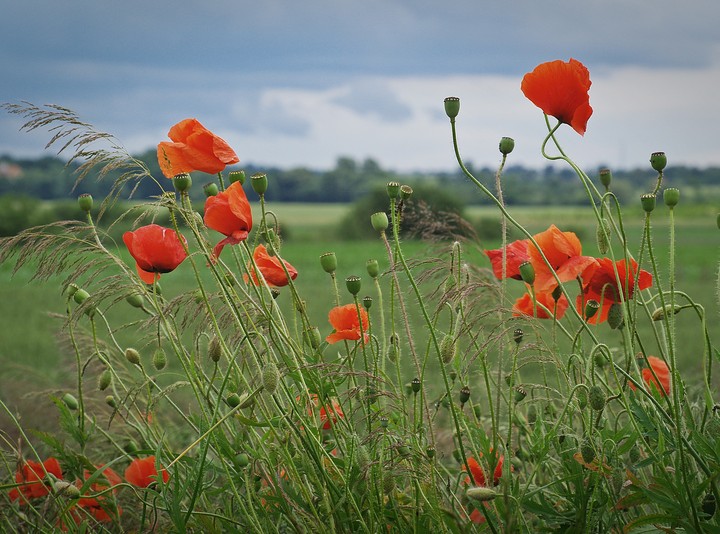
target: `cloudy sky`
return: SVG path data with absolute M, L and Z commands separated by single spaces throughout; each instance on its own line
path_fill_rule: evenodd
M 720 165 L 720 3 L 716 0 L 546 0 L 519 0 L 512 2 L 404 0 L 205 0 L 201 1 L 135 0 L 5 0 L 0 21 L 0 102 L 64 105 L 76 111 L 86 121 L 115 135 L 131 153 L 147 149 L 165 139 L 170 125 L 192 116 L 229 141 L 243 162 L 269 166 L 330 168 L 339 156 L 376 159 L 383 167 L 399 170 L 450 170 L 455 168 L 448 123 L 442 103 L 445 96 L 460 96 L 459 134 L 462 156 L 477 165 L 498 165 L 497 141 L 503 136 L 515 137 L 517 147 L 510 162 L 538 168 L 546 164 L 538 150 L 546 129 L 540 111 L 524 98 L 519 88 L 522 75 L 544 61 L 574 57 L 589 67 L 593 84 L 589 93 L 594 111 L 584 138 L 565 126 L 559 135 L 567 151 L 586 169 L 604 165 L 616 168 L 646 166 L 650 152 L 665 150 L 671 164 Z M 0 110 L 0 154 L 31 156 L 41 154 L 49 133 L 17 133 L 22 120 Z

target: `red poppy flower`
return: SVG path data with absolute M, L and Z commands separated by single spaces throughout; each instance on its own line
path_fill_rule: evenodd
M 592 276 L 585 280 L 583 294 L 577 297 L 577 305 L 580 310 L 582 303 L 592 299 L 602 304 L 598 312 L 587 321 L 592 324 L 602 323 L 607 320 L 608 314 L 612 305 L 632 298 L 634 293 L 635 277 L 638 269 L 637 262 L 631 259 L 629 269 L 627 269 L 625 260 L 619 260 L 614 265 L 610 258 L 599 258 L 597 262 L 597 267 Z M 652 284 L 652 275 L 644 270 L 640 270 L 638 281 L 638 286 L 641 290 L 649 288 Z M 615 274 L 616 267 L 623 290 L 622 295 L 622 300 Z
M 274 286 L 278 287 L 285 286 L 290 282 L 282 266 L 280 258 L 268 254 L 265 246 L 261 244 L 256 247 L 253 254 L 253 258 L 258 270 L 269 286 Z M 297 270 L 290 264 L 282 259 L 291 280 L 295 280 L 298 274 Z M 252 264 L 248 264 L 248 270 L 255 285 L 259 285 L 255 272 Z M 244 274 L 244 280 L 248 282 L 248 276 Z
M 320 421 L 323 430 L 328 430 L 340 419 L 346 417 L 337 399 L 331 399 L 329 404 L 324 405 L 320 407 L 319 412 Z M 308 415 L 312 416 L 319 405 L 319 399 L 317 394 L 312 393 L 308 396 L 313 404 L 308 404 L 307 409 Z M 296 399 L 299 403 L 303 397 L 299 396 Z
M 652 369 L 648 368 L 643 368 L 641 373 L 644 381 L 652 392 L 654 390 L 660 391 L 661 395 L 670 395 L 670 371 L 666 363 L 661 359 L 654 356 L 648 356 L 647 359 L 649 364 Z M 629 382 L 630 389 L 635 390 L 635 385 L 631 382 Z
M 158 473 L 155 464 L 155 456 L 149 456 L 142 459 L 138 458 L 134 459 L 125 471 L 124 476 L 129 483 L 137 487 L 143 488 L 147 487 L 158 479 Z M 163 482 L 167 483 L 169 479 L 169 473 L 161 467 L 161 470 Z
M 172 142 L 165 141 L 158 144 L 157 153 L 158 161 L 163 174 L 170 179 L 178 174 L 199 171 L 211 174 L 215 174 L 225 169 L 226 165 L 238 163 L 239 159 L 236 154 L 224 140 L 208 130 L 196 119 L 185 119 L 172 127 L 168 133 Z
M 108 522 L 112 521 L 112 517 L 108 514 L 108 510 L 112 511 L 114 506 L 113 502 L 109 498 L 109 494 L 106 493 L 97 497 L 80 497 L 77 502 L 77 506 L 85 511 L 71 510 L 71 515 L 77 524 L 82 522 L 84 513 L 90 514 L 95 520 L 101 522 Z M 111 468 L 106 468 L 102 473 L 104 480 L 93 483 L 90 488 L 90 493 L 99 493 L 111 487 L 117 486 L 121 484 L 122 480 L 118 474 Z M 84 470 L 84 479 L 87 480 L 91 475 L 90 471 Z M 76 484 L 78 488 L 82 488 L 82 483 L 78 480 Z M 123 512 L 118 506 L 117 511 L 118 515 Z M 113 493 L 118 491 L 114 488 Z
M 543 111 L 547 115 L 553 116 L 561 122 L 570 125 L 579 135 L 584 135 L 588 121 L 593 111 L 589 103 L 589 96 L 588 92 L 591 85 L 588 69 L 580 62 L 571 58 L 568 63 L 558 60 L 540 64 L 531 72 L 524 76 L 521 85 L 521 89 L 525 96 Z
M 513 307 L 513 316 L 533 316 L 539 319 L 544 319 L 553 318 L 552 313 L 555 312 L 555 318 L 559 320 L 562 318 L 569 304 L 567 299 L 563 293 L 557 301 L 557 309 L 555 308 L 556 304 L 551 292 L 539 292 L 534 295 L 539 306 L 535 306 L 532 298 L 530 294 L 526 293 L 516 301 Z M 544 306 L 550 313 L 546 312 L 540 305 Z
M 535 240 L 557 275 L 560 282 L 567 282 L 580 276 L 584 279 L 590 277 L 596 268 L 597 260 L 593 257 L 581 255 L 582 251 L 582 245 L 574 232 L 562 232 L 555 225 L 551 225 L 547 230 L 533 236 Z M 535 272 L 535 278 L 534 287 L 537 292 L 551 292 L 557 285 L 553 272 L 549 269 L 535 245 L 529 244 L 528 253 Z
M 486 477 L 483 468 L 476 459 L 472 457 L 468 457 L 467 460 L 473 480 L 473 483 L 477 486 L 486 486 Z M 495 467 L 493 475 L 493 485 L 498 485 L 502 474 L 504 460 L 504 456 L 500 456 Z M 466 477 L 465 484 L 470 484 L 470 477 Z M 466 467 L 463 465 L 462 471 L 466 471 Z
M 167 273 L 172 271 L 186 259 L 187 255 L 183 243 L 188 246 L 184 236 L 179 236 L 174 230 L 154 224 L 151 224 L 123 234 L 123 239 L 130 253 L 136 261 L 137 272 L 142 280 L 148 284 L 152 284 L 160 277 L 160 273 Z
M 63 474 L 57 459 L 51 457 L 41 463 L 30 460 L 25 461 L 23 465 L 16 471 L 15 482 L 22 484 L 9 492 L 9 496 L 12 501 L 20 500 L 20 504 L 25 504 L 28 500 L 42 497 L 49 494 L 50 491 L 47 485 L 46 472 L 53 474 L 56 478 L 61 479 Z
M 248 200 L 240 182 L 233 183 L 224 191 L 206 199 L 204 221 L 206 226 L 228 237 L 214 246 L 213 258 L 218 258 L 225 245 L 235 245 L 246 239 L 252 227 L 252 211 Z
M 342 306 L 338 306 L 332 309 L 329 313 L 329 321 L 336 331 L 327 336 L 326 341 L 331 344 L 344 340 L 359 340 L 361 337 L 361 321 L 362 323 L 362 331 L 364 334 L 364 338 L 363 342 L 367 342 L 369 338 L 368 331 L 368 324 L 369 324 L 367 312 L 363 307 L 359 307 L 359 316 L 356 304 L 349 304 Z
M 519 266 L 530 259 L 528 252 L 528 246 L 529 240 L 525 239 L 512 242 L 505 247 L 506 265 L 506 277 L 520 280 L 522 278 L 519 270 Z M 484 251 L 490 260 L 495 275 L 498 279 L 502 279 L 503 268 L 502 264 L 503 260 L 503 248 L 498 249 Z

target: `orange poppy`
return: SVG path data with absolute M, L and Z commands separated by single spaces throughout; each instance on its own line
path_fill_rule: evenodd
M 256 248 L 253 254 L 253 259 L 258 270 L 268 285 L 279 287 L 288 285 L 289 280 L 278 257 L 269 255 L 264 245 L 260 244 Z M 290 264 L 282 259 L 291 280 L 295 280 L 298 274 L 297 270 Z M 259 285 L 253 266 L 249 262 L 248 270 L 255 285 Z M 248 275 L 242 276 L 247 283 Z
M 506 265 L 506 277 L 520 280 L 522 279 L 519 269 L 520 265 L 529 260 L 528 247 L 529 240 L 524 239 L 512 242 L 505 247 Z M 503 267 L 503 248 L 498 249 L 484 251 L 490 260 L 495 275 L 498 279 L 502 279 Z
M 320 405 L 319 414 L 321 426 L 323 430 L 328 430 L 340 419 L 345 417 L 345 415 L 340 404 L 337 399 L 331 399 L 329 404 L 321 406 Z M 308 396 L 313 404 L 308 404 L 307 409 L 308 415 L 312 416 L 319 405 L 319 399 L 317 394 L 313 393 Z M 301 401 L 301 396 L 299 396 L 295 399 L 299 402 Z
M 107 493 L 97 497 L 80 497 L 77 502 L 77 506 L 83 509 L 85 513 L 90 514 L 97 522 L 108 522 L 112 521 L 112 517 L 108 514 L 108 510 L 112 511 L 114 506 L 113 502 L 109 498 Z M 103 481 L 92 483 L 90 490 L 91 493 L 98 493 L 121 484 L 122 480 L 118 474 L 111 468 L 107 468 L 103 470 L 102 475 L 108 484 Z M 81 523 L 83 519 L 83 513 L 73 508 L 70 513 L 77 524 Z M 84 475 L 86 481 L 92 474 L 85 469 Z M 75 485 L 81 489 L 82 483 L 78 480 Z M 118 516 L 123 512 L 118 506 L 117 510 Z M 117 493 L 117 489 L 113 489 L 113 493 Z
M 335 331 L 326 337 L 326 341 L 331 344 L 337 343 L 342 340 L 359 340 L 361 337 L 361 322 L 364 335 L 363 343 L 368 341 L 369 337 L 368 332 L 368 326 L 369 322 L 367 312 L 363 306 L 359 307 L 359 316 L 358 313 L 358 307 L 354 304 L 341 305 L 330 310 L 328 318 Z
M 567 299 L 563 293 L 557 301 L 557 310 L 555 300 L 550 292 L 539 292 L 534 295 L 539 306 L 535 306 L 532 298 L 530 294 L 526 293 L 521 297 L 517 299 L 513 307 L 513 316 L 533 316 L 539 319 L 544 319 L 553 318 L 552 313 L 555 312 L 555 318 L 559 320 L 562 318 L 569 304 Z M 544 306 L 550 313 L 546 312 L 540 305 Z
M 211 174 L 219 173 L 228 165 L 238 163 L 239 159 L 231 147 L 222 139 L 205 128 L 200 122 L 193 118 L 184 120 L 174 125 L 167 134 L 173 142 L 164 141 L 158 144 L 157 153 L 158 161 L 163 174 L 170 179 L 178 174 L 199 171 Z
M 482 467 L 476 459 L 472 457 L 468 457 L 467 460 L 473 480 L 473 483 L 477 486 L 486 486 L 486 476 Z M 501 455 L 498 460 L 493 474 L 493 485 L 498 485 L 502 474 L 504 460 L 504 456 Z M 470 477 L 466 477 L 465 484 L 470 484 Z M 467 471 L 465 464 L 463 465 L 462 471 Z
M 144 488 L 157 481 L 159 475 L 155 463 L 155 456 L 149 456 L 142 459 L 138 458 L 134 459 L 125 471 L 124 476 L 129 483 L 137 487 Z M 169 479 L 169 473 L 161 467 L 161 470 L 163 482 L 167 483 Z
M 579 276 L 585 279 L 592 275 L 596 267 L 597 261 L 594 257 L 582 255 L 582 245 L 574 232 L 562 232 L 555 225 L 551 225 L 547 230 L 533 236 L 535 240 L 555 272 L 561 283 L 573 280 Z M 557 287 L 557 281 L 543 259 L 539 250 L 531 243 L 528 247 L 528 253 L 535 272 L 535 278 L 534 287 L 537 292 L 550 292 Z
M 641 372 L 643 380 L 651 391 L 654 390 L 660 391 L 661 395 L 670 395 L 670 371 L 666 363 L 661 359 L 654 356 L 648 356 L 647 359 L 649 364 L 652 369 L 648 368 L 643 368 Z M 629 385 L 632 390 L 636 389 L 635 385 L 629 381 Z
M 582 295 L 578 295 L 577 300 L 578 310 L 582 305 L 582 303 L 592 299 L 601 303 L 601 307 L 595 315 L 587 321 L 592 324 L 597 324 L 606 321 L 612 305 L 632 298 L 635 290 L 635 278 L 638 267 L 636 260 L 630 259 L 630 268 L 627 269 L 625 260 L 620 260 L 615 263 L 609 258 L 599 258 L 597 262 L 597 267 L 592 276 L 585 281 Z M 652 284 L 652 274 L 644 270 L 640 270 L 638 281 L 638 289 L 648 289 Z M 622 295 L 622 300 L 615 274 L 616 267 L 623 290 Z
M 15 482 L 22 484 L 9 492 L 9 496 L 12 501 L 20 500 L 20 504 L 26 504 L 28 500 L 42 497 L 49 494 L 49 490 L 46 479 L 46 472 L 55 476 L 56 478 L 61 479 L 63 475 L 61 468 L 57 459 L 52 457 L 41 463 L 30 460 L 25 461 L 18 469 L 15 476 Z
M 136 261 L 137 272 L 142 280 L 148 284 L 152 284 L 160 277 L 160 273 L 167 273 L 172 271 L 176 268 L 186 259 L 187 255 L 183 243 L 188 246 L 184 236 L 177 234 L 174 230 L 154 224 L 151 224 L 123 234 L 123 239 L 130 253 Z
M 230 185 L 226 190 L 206 199 L 204 221 L 206 226 L 226 236 L 224 240 L 220 241 L 213 249 L 213 257 L 218 258 L 225 245 L 235 245 L 246 239 L 252 227 L 252 213 L 250 205 L 241 183 L 237 181 Z
M 584 135 L 588 121 L 593 111 L 589 103 L 589 90 L 591 83 L 588 69 L 580 62 L 571 58 L 568 62 L 558 60 L 547 62 L 539 65 L 531 72 L 524 76 L 521 85 L 521 89 L 525 96 L 546 114 L 554 117 L 561 122 L 570 125 L 579 135 Z

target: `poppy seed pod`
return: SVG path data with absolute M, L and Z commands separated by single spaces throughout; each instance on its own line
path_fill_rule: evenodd
M 412 379 L 411 384 L 411 388 L 413 392 L 417 394 L 420 391 L 421 387 L 421 382 L 419 378 L 416 377 Z
M 214 182 L 208 182 L 210 183 L 206 183 L 203 187 L 204 194 L 208 197 L 214 196 L 218 195 L 219 191 L 218 185 Z
M 585 319 L 588 320 L 595 316 L 598 311 L 600 307 L 600 303 L 597 300 L 591 299 L 586 302 L 584 313 L 585 313 Z
M 242 452 L 235 454 L 235 461 L 239 468 L 244 468 L 248 466 L 250 462 L 250 458 L 248 454 L 243 452 Z
M 182 174 L 175 175 L 172 179 L 174 188 L 179 192 L 184 192 L 188 190 L 192 185 L 192 181 L 191 176 L 187 173 L 180 173 Z
M 515 386 L 514 398 L 516 403 L 518 403 L 525 399 L 527 395 L 526 391 L 523 387 L 519 386 Z
M 469 399 L 471 394 L 471 392 L 469 386 L 463 386 L 460 391 L 459 396 L 460 403 L 464 405 Z
M 646 213 L 650 213 L 655 210 L 656 202 L 656 198 L 654 194 L 649 193 L 641 195 L 641 201 L 643 209 Z
M 267 191 L 268 183 L 267 175 L 264 173 L 256 173 L 251 176 L 251 184 L 253 189 L 258 195 L 263 196 L 266 191 Z
M 515 146 L 515 142 L 513 138 L 507 137 L 502 137 L 499 143 L 499 151 L 504 155 L 510 154 L 513 150 Z
M 610 187 L 612 180 L 612 172 L 608 169 L 601 169 L 599 172 L 599 178 L 601 183 L 605 188 L 607 192 Z
M 73 293 L 73 297 L 74 301 L 78 304 L 82 304 L 88 297 L 89 299 L 89 293 L 83 289 L 79 288 L 77 288 Z
M 520 344 L 523 340 L 524 332 L 521 328 L 516 328 L 513 332 L 513 340 L 514 340 L 516 344 Z
M 337 267 L 337 260 L 335 252 L 326 252 L 320 256 L 320 262 L 323 269 L 327 274 L 332 274 L 336 271 Z
M 389 224 L 388 215 L 384 212 L 377 212 L 372 214 L 370 218 L 373 229 L 378 232 L 384 232 L 388 228 Z
M 359 276 L 351 275 L 345 279 L 347 290 L 353 295 L 357 295 L 361 288 L 361 279 Z
M 400 194 L 400 184 L 397 182 L 389 182 L 386 187 L 387 193 L 390 199 L 395 199 L 399 198 Z
M 410 198 L 413 193 L 413 188 L 408 185 L 402 185 L 400 188 L 400 195 L 402 200 L 406 200 Z
M 86 194 L 81 194 L 78 198 L 78 204 L 82 211 L 89 213 L 93 206 L 93 198 L 90 194 L 84 193 Z
M 363 306 L 364 306 L 366 310 L 368 310 L 372 307 L 373 300 L 371 296 L 364 296 L 362 300 Z
M 426 454 L 429 459 L 430 459 L 434 458 L 436 454 L 436 450 L 435 447 L 431 446 L 428 446 L 426 449 Z
M 535 281 L 535 270 L 531 262 L 525 261 L 519 265 L 519 269 L 522 280 L 529 285 L 533 285 Z
M 450 119 L 456 118 L 459 113 L 460 107 L 460 101 L 458 97 L 446 97 L 444 100 L 444 108 L 447 115 Z
M 232 408 L 236 408 L 240 404 L 241 400 L 240 396 L 236 393 L 230 393 L 225 399 L 225 401 L 228 406 Z
M 245 170 L 235 170 L 228 173 L 228 179 L 231 184 L 238 181 L 242 184 L 244 184 L 246 177 Z
M 680 193 L 677 188 L 668 188 L 663 191 L 663 198 L 666 205 L 671 209 L 675 207 L 679 203 Z
M 666 167 L 667 163 L 667 158 L 665 152 L 653 152 L 650 157 L 650 163 L 653 169 L 660 172 Z
M 107 395 L 105 398 L 105 403 L 109 406 L 114 409 L 117 407 L 117 404 L 114 397 L 111 395 Z

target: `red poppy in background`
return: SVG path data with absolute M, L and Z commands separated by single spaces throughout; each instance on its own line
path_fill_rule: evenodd
M 599 258 L 597 262 L 597 267 L 591 277 L 585 280 L 583 294 L 577 297 L 577 304 L 580 310 L 582 303 L 592 299 L 600 303 L 601 307 L 595 315 L 587 321 L 592 324 L 597 324 L 606 321 L 612 305 L 632 298 L 635 290 L 635 278 L 638 267 L 636 260 L 630 259 L 630 268 L 627 270 L 625 260 L 620 260 L 615 263 L 609 258 Z M 652 284 L 652 275 L 644 270 L 640 270 L 638 281 L 638 288 L 642 290 L 649 288 Z M 623 289 L 622 296 L 615 277 L 615 267 Z
M 532 298 L 530 294 L 526 293 L 521 297 L 517 299 L 513 307 L 513 317 L 524 316 L 536 317 L 539 319 L 547 319 L 553 317 L 552 313 L 555 313 L 555 318 L 559 320 L 562 318 L 569 304 L 567 299 L 563 293 L 557 301 L 557 309 L 555 308 L 556 304 L 551 292 L 539 292 L 534 295 L 539 306 L 535 306 Z M 546 312 L 540 305 L 544 306 L 550 313 Z
M 51 457 L 41 463 L 30 460 L 25 461 L 18 469 L 15 476 L 15 482 L 22 484 L 9 492 L 9 496 L 12 501 L 20 499 L 20 504 L 25 504 L 28 500 L 42 497 L 49 494 L 50 490 L 46 482 L 46 472 L 52 474 L 60 480 L 63 474 L 57 459 Z
M 221 138 L 209 131 L 197 119 L 191 118 L 182 121 L 174 125 L 167 134 L 173 142 L 164 141 L 158 144 L 157 153 L 158 161 L 163 174 L 170 179 L 178 174 L 199 171 L 211 174 L 215 174 L 225 169 L 226 165 L 238 163 L 239 159 L 231 147 Z
M 477 486 L 486 486 L 486 476 L 482 467 L 476 459 L 472 457 L 468 457 L 467 460 L 473 480 L 473 483 Z M 493 485 L 498 485 L 502 474 L 504 460 L 504 456 L 500 456 L 495 467 L 493 475 Z M 470 484 L 470 477 L 466 477 L 465 484 Z M 463 465 L 463 471 L 466 471 L 466 467 Z
M 133 460 L 125 471 L 124 475 L 127 482 L 137 487 L 145 488 L 157 480 L 159 476 L 155 464 L 155 456 L 149 456 L 143 459 L 137 458 Z M 163 482 L 167 483 L 169 479 L 169 473 L 161 467 L 161 470 Z
M 342 306 L 338 306 L 330 310 L 328 318 L 335 331 L 326 337 L 326 341 L 331 344 L 344 340 L 359 340 L 361 337 L 361 321 L 362 323 L 362 331 L 364 334 L 364 338 L 363 342 L 367 342 L 369 338 L 368 331 L 368 324 L 369 324 L 367 312 L 363 306 L 359 307 L 359 316 L 358 310 L 355 304 L 349 304 Z
M 644 381 L 652 392 L 654 390 L 660 391 L 661 395 L 670 395 L 670 371 L 666 363 L 661 359 L 654 356 L 648 356 L 647 358 L 650 368 L 643 368 L 641 373 Z M 636 389 L 635 385 L 629 381 L 629 385 L 632 390 Z
M 226 236 L 224 240 L 220 241 L 213 249 L 213 257 L 218 258 L 225 245 L 235 245 L 246 239 L 252 227 L 252 213 L 250 205 L 241 184 L 238 180 L 232 184 L 224 191 L 206 199 L 204 221 L 206 226 Z
M 183 243 L 188 246 L 184 236 L 179 236 L 174 230 L 154 224 L 151 224 L 123 234 L 123 239 L 130 253 L 136 261 L 136 265 L 139 276 L 146 284 L 152 284 L 158 279 L 161 273 L 167 273 L 172 271 L 186 259 L 187 255 Z
M 585 279 L 591 276 L 597 266 L 597 261 L 594 257 L 582 255 L 582 245 L 574 232 L 562 232 L 555 225 L 551 225 L 547 230 L 533 236 L 535 240 L 555 272 L 560 282 L 566 282 L 574 279 L 579 276 Z M 528 253 L 535 272 L 535 280 L 534 285 L 536 292 L 551 292 L 557 285 L 557 281 L 543 259 L 539 251 L 534 245 L 530 244 L 528 248 Z
M 290 282 L 282 266 L 280 258 L 269 255 L 264 245 L 260 244 L 256 248 L 253 254 L 253 258 L 258 270 L 268 285 L 278 287 L 285 286 Z M 298 274 L 297 270 L 290 264 L 282 259 L 291 280 L 295 280 Z M 255 285 L 259 285 L 255 272 L 252 264 L 248 264 L 248 270 Z M 246 283 L 249 276 L 244 275 Z
M 525 239 L 512 242 L 505 247 L 506 265 L 506 277 L 520 280 L 522 278 L 520 274 L 519 266 L 530 259 L 528 252 L 528 246 L 529 240 Z M 502 279 L 503 269 L 503 248 L 498 249 L 484 251 L 490 260 L 495 275 L 498 279 Z
M 593 111 L 589 103 L 589 90 L 591 83 L 588 69 L 580 62 L 571 58 L 568 62 L 557 60 L 540 64 L 531 72 L 524 76 L 521 85 L 521 89 L 525 96 L 546 114 L 554 117 L 561 122 L 570 125 L 579 135 L 584 135 L 588 121 Z
M 114 505 L 110 499 L 108 494 L 106 493 L 97 497 L 80 497 L 77 502 L 77 506 L 81 508 L 99 522 L 108 522 L 112 521 L 112 517 L 108 514 L 108 510 L 113 510 Z M 89 493 L 99 493 L 111 487 L 117 486 L 121 484 L 122 480 L 118 474 L 111 468 L 105 468 L 102 473 L 103 479 L 92 484 Z M 78 525 L 83 519 L 83 514 L 76 510 L 71 510 L 71 515 Z M 90 478 L 91 473 L 85 469 L 84 474 L 85 481 Z M 82 483 L 78 480 L 76 484 L 78 488 L 82 487 Z M 117 507 L 118 515 L 122 513 L 121 509 Z M 117 493 L 117 489 L 113 489 L 113 493 Z

